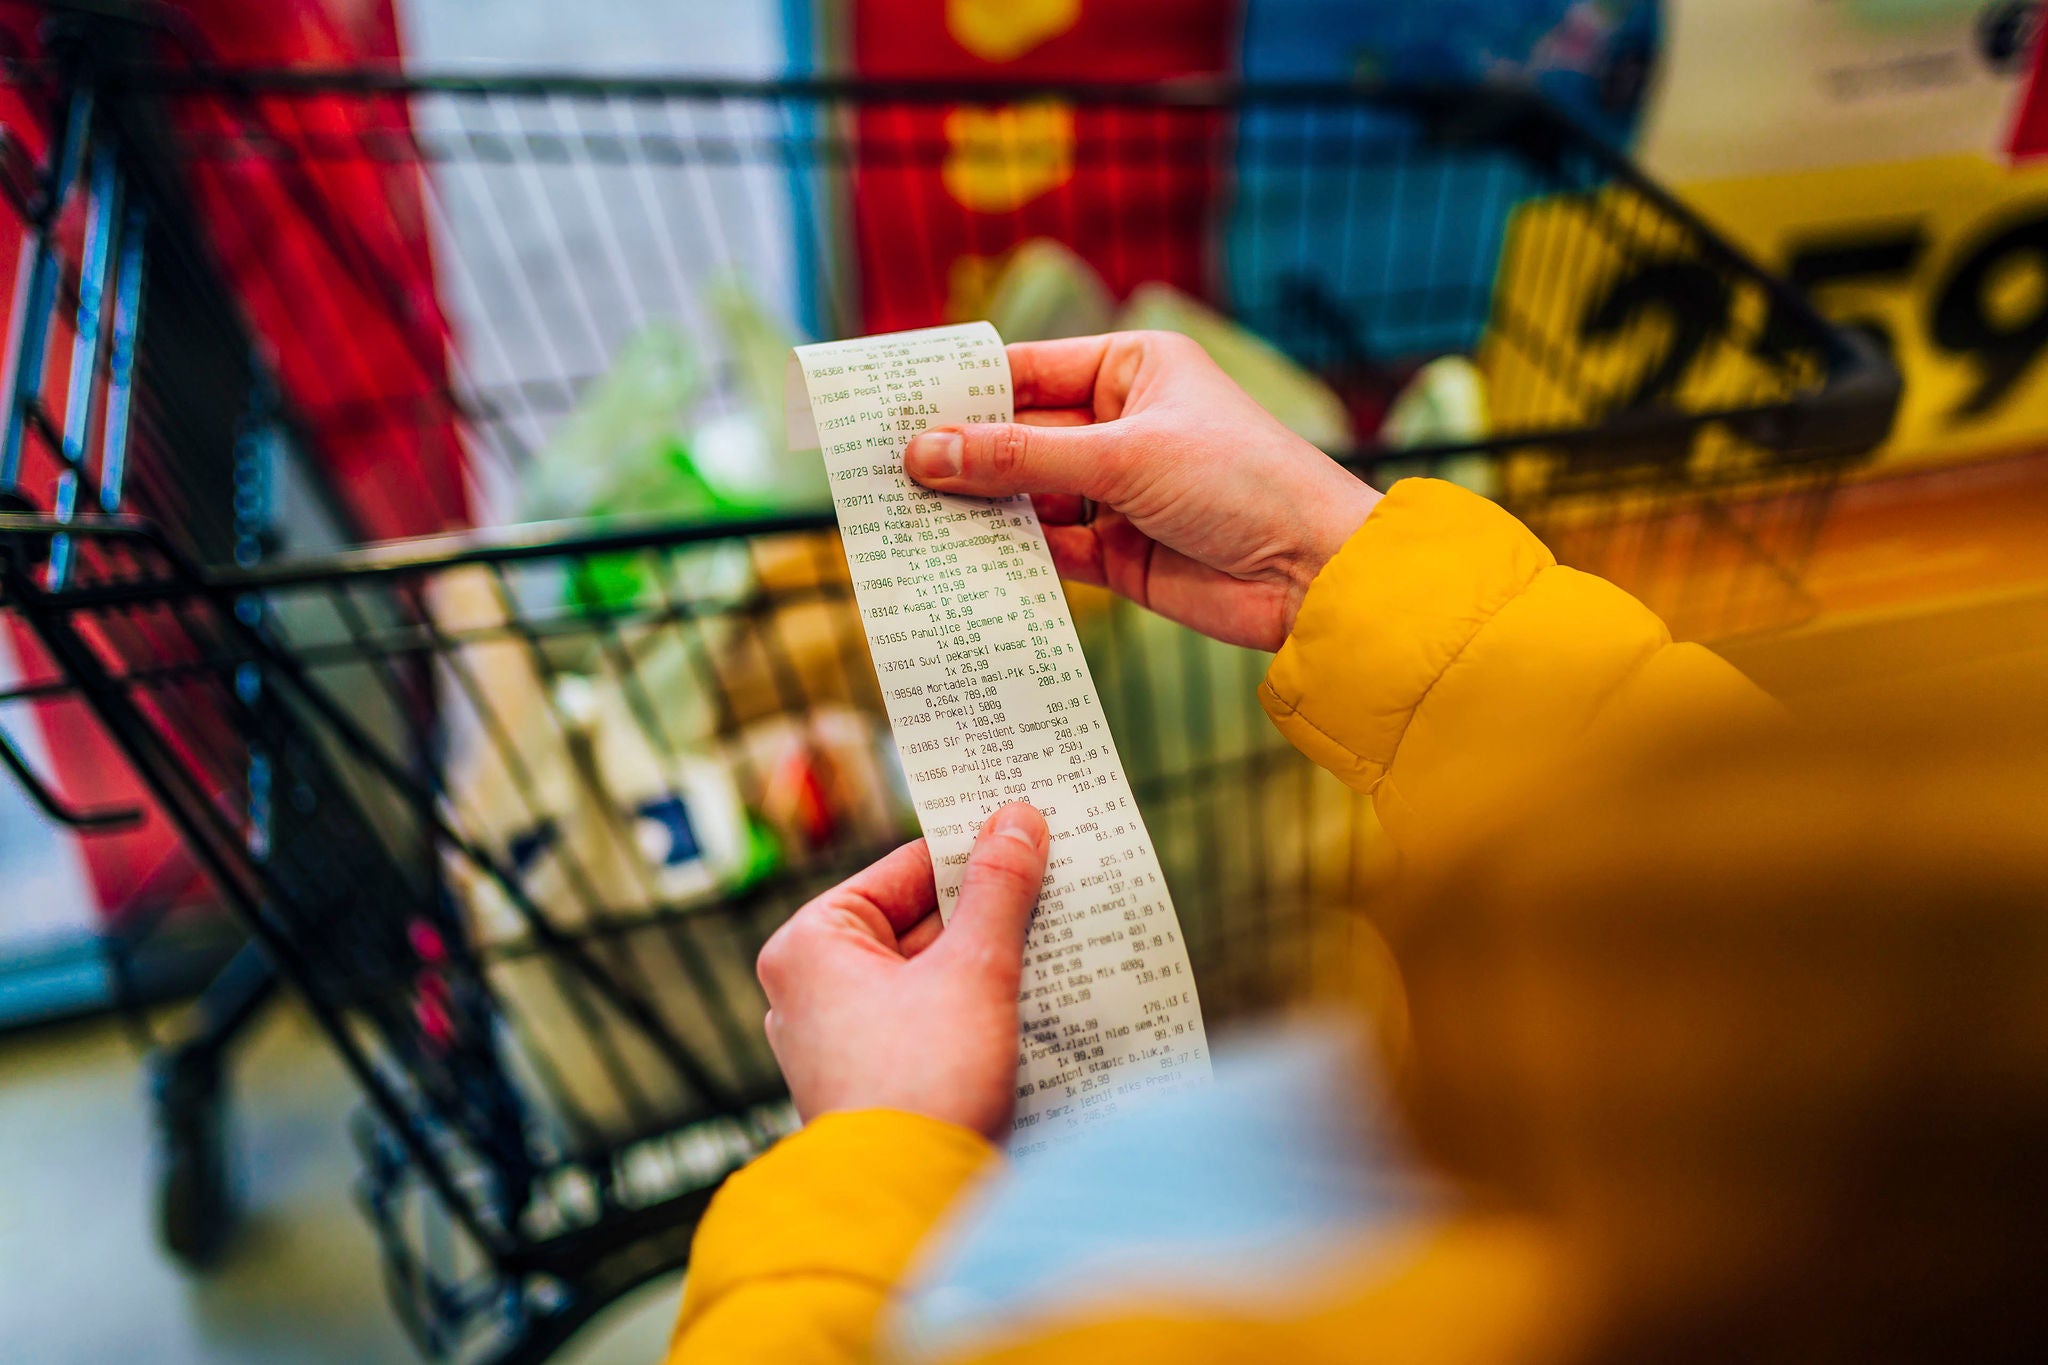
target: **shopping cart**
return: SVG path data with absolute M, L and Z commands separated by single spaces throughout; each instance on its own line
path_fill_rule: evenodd
M 1434 470 L 1485 483 L 1577 557 L 1721 628 L 1784 618 L 1830 489 L 1887 431 L 1897 383 L 1884 366 L 1562 115 L 1510 90 L 990 87 L 223 71 L 126 36 L 14 74 L 41 87 L 70 147 L 106 150 L 130 199 L 154 210 L 138 247 L 207 305 L 171 320 L 142 309 L 132 368 L 97 360 L 63 399 L 17 385 L 9 440 L 45 448 L 51 479 L 104 488 L 109 432 L 136 470 L 219 434 L 184 427 L 147 361 L 159 336 L 204 336 L 261 376 L 265 362 L 182 199 L 260 163 L 290 191 L 249 202 L 253 238 L 273 215 L 321 215 L 353 166 L 418 166 L 450 327 L 445 381 L 340 410 L 273 388 L 281 439 L 310 448 L 453 423 L 484 501 L 536 467 L 637 331 L 671 318 L 703 347 L 704 403 L 731 415 L 763 400 L 763 355 L 707 322 L 720 281 L 749 280 L 829 334 L 946 318 L 962 289 L 923 248 L 951 239 L 985 262 L 1041 236 L 1144 270 L 1140 245 L 1194 225 L 1199 249 L 1173 269 L 1229 275 L 1234 314 L 1332 384 L 1360 431 L 1433 352 L 1476 347 L 1492 381 L 1492 434 L 1391 452 L 1367 437 L 1339 454 L 1363 474 Z M 764 938 L 801 900 L 912 831 L 830 515 L 817 508 L 480 531 L 281 561 L 238 562 L 142 497 L 115 514 L 9 469 L 0 545 L 4 606 L 50 661 L 18 695 L 91 710 L 362 1087 L 363 1193 L 400 1311 L 427 1353 L 465 1360 L 539 1359 L 629 1287 L 684 1263 L 694 1222 L 723 1177 L 790 1127 L 751 965 Z M 1211 1023 L 1290 1000 L 1314 971 L 1320 906 L 1365 903 L 1386 859 L 1364 802 L 1284 748 L 1251 701 L 1262 663 L 1090 593 L 1075 593 L 1077 623 L 1175 896 Z M 16 329 L 31 338 L 64 311 L 97 329 L 60 206 L 42 205 L 37 241 L 61 287 Z M 320 223 L 324 264 L 393 316 L 412 308 L 338 214 Z M 1021 179 L 1063 162 L 1075 175 L 1001 208 L 962 208 L 894 183 Z M 1052 110 L 1061 150 L 1019 139 L 1016 109 Z M 344 335 L 300 318 L 338 357 L 390 339 Z M 1319 243 L 1333 216 L 1363 254 L 1333 262 Z M 1497 233 L 1452 250 L 1450 208 Z M 260 286 L 289 294 L 303 261 L 280 259 Z M 50 440 L 82 402 L 94 441 Z

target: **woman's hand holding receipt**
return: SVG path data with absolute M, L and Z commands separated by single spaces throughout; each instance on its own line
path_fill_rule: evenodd
M 1226 643 L 1277 651 L 1315 574 L 1362 524 L 1380 495 L 1283 426 L 1231 381 L 1192 339 L 1165 332 L 1131 332 L 1008 346 L 1017 423 L 928 430 L 908 444 L 905 468 L 914 480 L 938 491 L 989 496 L 1031 493 L 1061 577 L 1109 588 L 1141 605 Z
M 1197 343 L 1174 333 L 1136 332 L 1007 347 L 1018 421 L 928 430 L 908 443 L 904 467 L 914 480 L 937 491 L 987 497 L 1031 494 L 1061 576 L 1110 588 L 1152 610 L 1225 642 L 1274 650 L 1285 640 L 1310 581 L 1365 520 L 1380 495 L 1272 418 L 1219 370 Z M 805 1120 L 830 1111 L 892 1108 L 950 1121 L 999 1140 L 1007 1134 L 1015 1102 L 1021 957 L 1051 842 L 1039 813 L 1020 801 L 997 811 L 978 834 L 953 926 L 940 930 L 930 855 L 923 840 L 907 845 L 808 905 L 768 942 L 758 970 L 771 1004 L 767 1034 Z
M 1049 843 L 1045 821 L 1021 801 L 995 811 L 979 833 L 951 925 L 941 929 L 929 852 L 923 839 L 906 845 L 804 906 L 771 937 L 758 958 L 758 974 L 771 1005 L 765 1030 L 805 1122 L 829 1111 L 891 1108 L 953 1122 L 999 1142 L 1009 1131 L 1017 1060 L 1017 1005 L 1024 939 L 1045 871 Z

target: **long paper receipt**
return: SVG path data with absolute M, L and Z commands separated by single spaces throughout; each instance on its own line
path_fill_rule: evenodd
M 860 611 L 915 807 L 933 855 L 941 915 L 950 918 L 976 832 L 989 813 L 1012 800 L 1028 800 L 1045 815 L 1052 835 L 1049 871 L 1026 943 L 1014 1150 L 1022 1153 L 1112 1113 L 1141 1093 L 1208 1078 L 1208 1048 L 1187 952 L 1153 845 L 1115 748 L 1034 508 L 1027 496 L 993 500 L 935 493 L 907 479 L 901 460 L 907 440 L 928 427 L 1012 420 L 1013 403 L 1007 355 L 992 325 L 977 323 L 800 347 L 792 360 L 789 413 L 792 449 L 822 448 Z

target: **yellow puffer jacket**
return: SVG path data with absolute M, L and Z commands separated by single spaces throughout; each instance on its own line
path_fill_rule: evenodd
M 1413 479 L 1397 485 L 1318 578 L 1259 692 L 1266 711 L 1300 751 L 1373 799 L 1383 825 L 1406 857 L 1455 841 L 1585 759 L 1709 717 L 1769 713 L 1773 705 L 1727 664 L 1698 646 L 1674 643 L 1659 620 L 1620 589 L 1560 565 L 1528 530 L 1496 506 L 1444 483 Z M 928 1232 L 969 1185 L 1002 1159 L 996 1149 L 968 1131 L 902 1113 L 877 1111 L 822 1117 L 726 1182 L 699 1228 L 671 1361 L 835 1362 L 871 1359 L 879 1317 Z M 1404 1267 L 1388 1271 L 1383 1242 L 1374 1274 L 1345 1278 L 1285 1321 L 1204 1321 L 1135 1304 L 1126 1317 L 1075 1324 L 978 1359 L 1028 1362 L 1360 1359 L 1382 1363 L 1532 1359 L 1563 1338 L 1581 1297 L 1542 1237 L 1517 1220 L 1473 1218 L 1418 1230 Z

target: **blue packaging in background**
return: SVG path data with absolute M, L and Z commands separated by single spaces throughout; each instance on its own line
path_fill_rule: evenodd
M 1405 120 L 1358 110 L 1304 106 L 1246 113 L 1238 128 L 1236 180 L 1222 260 L 1225 296 L 1241 320 L 1314 368 L 1403 367 L 1442 353 L 1473 351 L 1484 330 L 1508 219 L 1517 203 L 1542 190 L 1525 169 L 1496 154 L 1422 145 Z M 1248 82 L 1339 82 L 1363 78 L 1418 85 L 1482 80 L 1529 85 L 1623 145 L 1635 131 L 1661 38 L 1658 0 L 1342 0 L 1246 0 L 1242 72 Z

